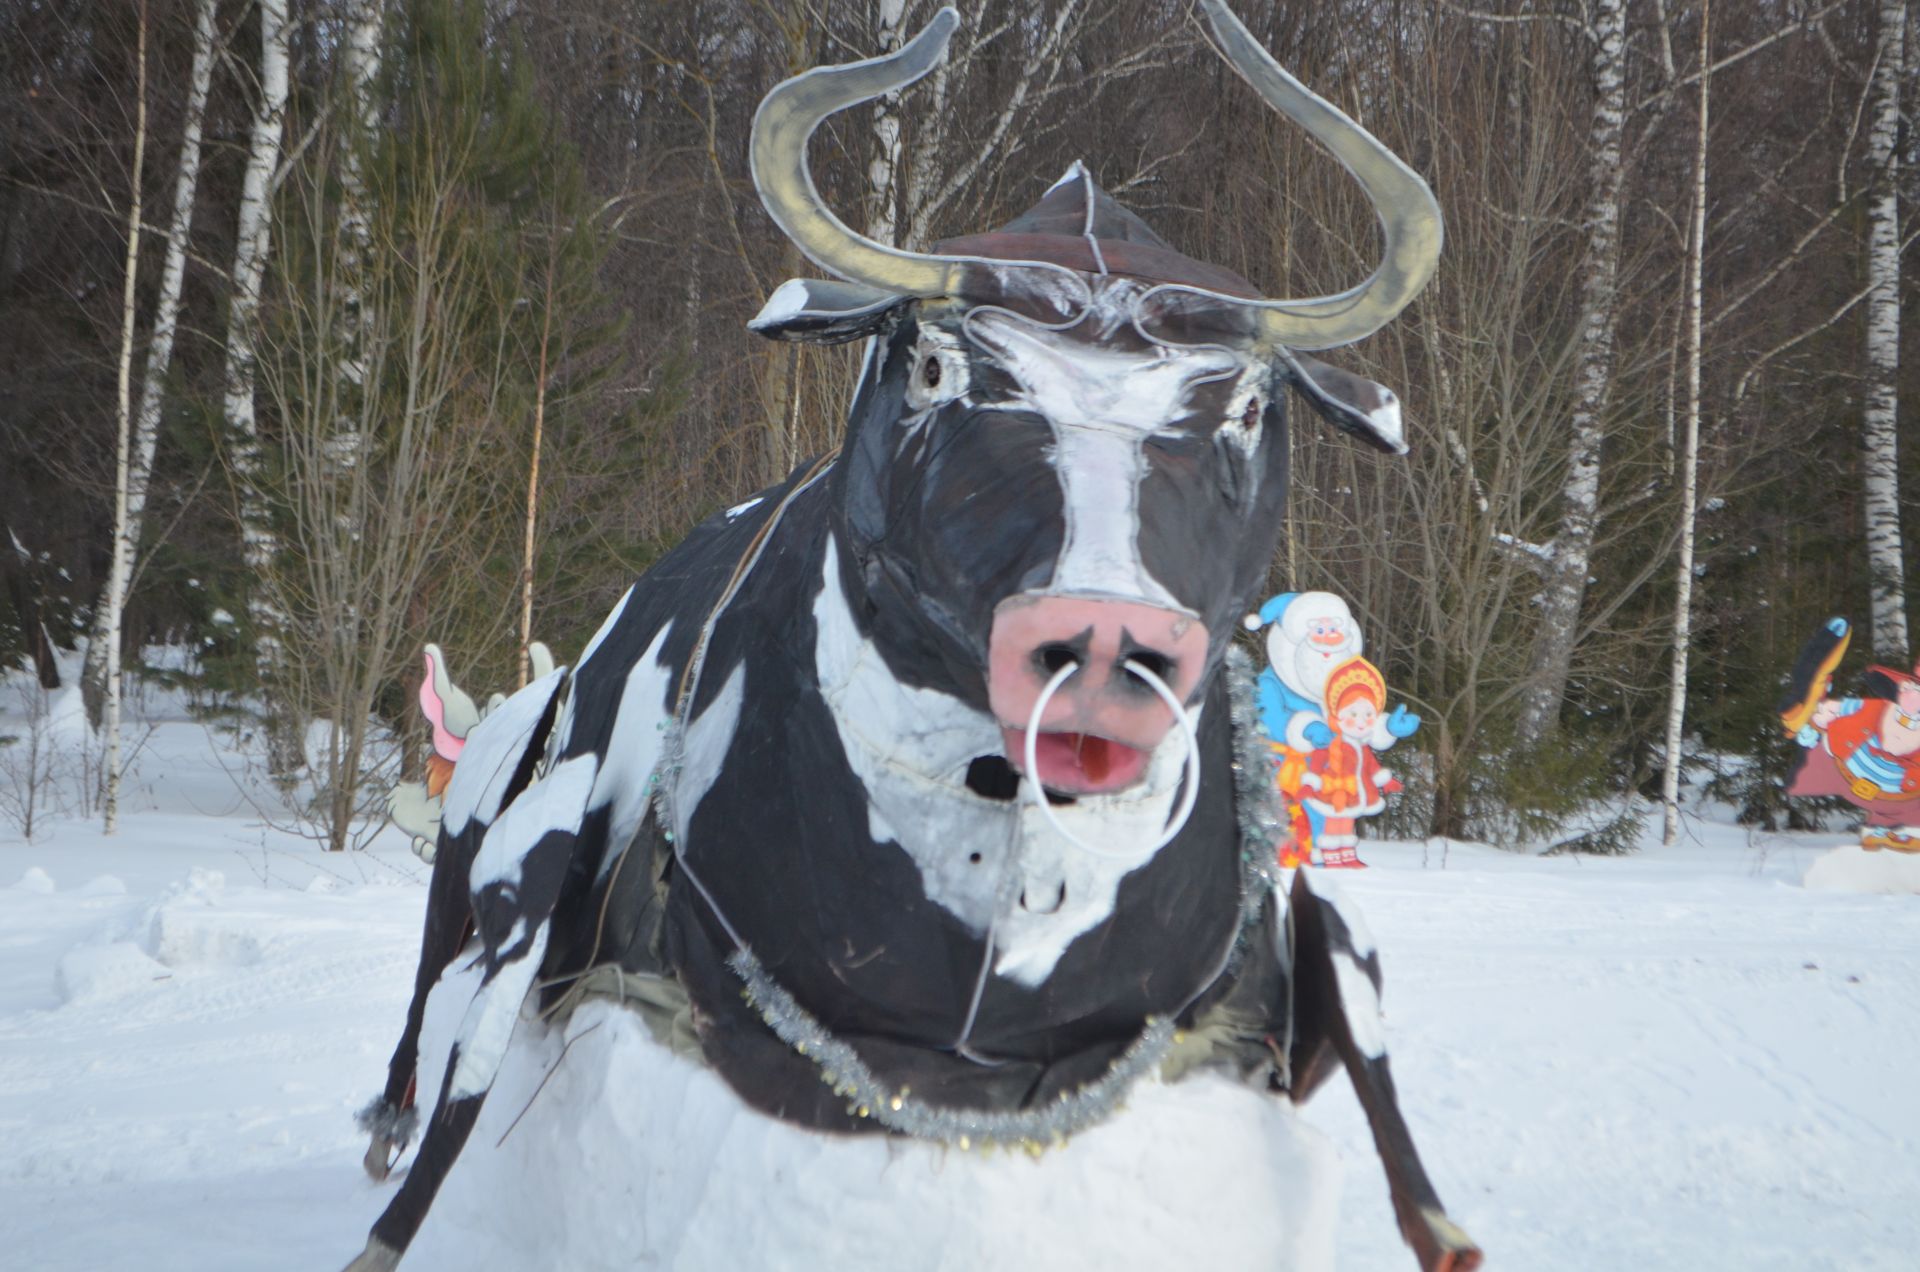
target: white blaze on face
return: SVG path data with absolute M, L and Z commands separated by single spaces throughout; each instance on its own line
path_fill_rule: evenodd
M 1037 413 L 1048 421 L 1056 438 L 1051 458 L 1064 488 L 1065 538 L 1050 591 L 1120 596 L 1181 608 L 1167 588 L 1148 573 L 1139 554 L 1139 488 L 1148 468 L 1142 445 L 1149 437 L 1186 419 L 1195 386 L 1241 374 L 1246 364 L 1226 350 L 1157 348 L 1149 354 L 1103 348 L 987 309 L 972 316 L 967 331 L 1016 383 L 1015 396 L 1005 402 L 980 404 Z

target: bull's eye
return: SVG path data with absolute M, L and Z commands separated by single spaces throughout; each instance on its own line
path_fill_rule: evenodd
M 1260 425 L 1264 407 L 1260 398 L 1257 395 L 1249 399 L 1244 409 L 1240 423 L 1243 428 L 1250 433 L 1257 430 Z
M 967 355 L 958 336 L 937 326 L 927 325 L 920 329 L 918 342 L 907 365 L 911 369 L 905 387 L 906 406 L 914 413 L 935 408 L 966 395 L 970 378 Z

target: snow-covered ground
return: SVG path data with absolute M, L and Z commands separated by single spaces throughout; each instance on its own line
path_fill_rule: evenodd
M 1391 1043 L 1402 1101 L 1443 1199 L 1498 1269 L 1914 1269 L 1920 1254 L 1920 896 L 1855 890 L 1887 883 L 1920 888 L 1920 861 L 1843 852 L 1801 883 L 1842 836 L 1759 835 L 1703 819 L 1680 845 L 1617 860 L 1528 858 L 1477 845 L 1364 844 L 1372 869 L 1339 879 L 1364 910 L 1383 953 Z M 103 839 L 94 820 L 54 816 L 27 843 L 0 812 L 0 1266 L 60 1270 L 335 1269 L 355 1252 L 392 1189 L 365 1180 L 352 1115 L 378 1087 L 409 993 L 426 873 L 391 831 L 366 852 L 336 856 L 265 820 L 234 784 L 245 768 L 228 736 L 186 719 L 178 699 L 156 693 L 118 837 Z M 1335 1243 L 1345 1272 L 1409 1269 L 1359 1108 L 1339 1077 L 1304 1113 L 1335 1144 L 1344 1174 Z M 18 678 L 0 695 L 0 735 L 27 733 Z M 77 748 L 71 705 L 56 702 L 42 735 Z M 0 792 L 20 757 L 0 746 Z M 830 1231 L 811 1266 L 836 1266 Z

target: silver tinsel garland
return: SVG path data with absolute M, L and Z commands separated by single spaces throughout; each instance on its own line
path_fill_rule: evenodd
M 1017 1110 L 990 1110 L 934 1105 L 914 1096 L 908 1087 L 890 1087 L 878 1078 L 851 1045 L 835 1036 L 769 975 L 687 862 L 684 843 L 675 842 L 676 819 L 672 796 L 683 759 L 684 716 L 698 672 L 685 681 L 675 715 L 663 724 L 663 751 L 649 782 L 657 817 L 685 878 L 695 887 L 737 947 L 728 964 L 743 982 L 742 995 L 780 1039 L 814 1064 L 823 1082 L 846 1100 L 849 1114 L 873 1120 L 895 1132 L 968 1149 L 1004 1146 L 1037 1155 L 1109 1117 L 1141 1077 L 1160 1066 L 1178 1039 L 1173 1018 L 1148 1016 L 1139 1035 L 1101 1077 L 1040 1107 Z M 1241 920 L 1222 975 L 1236 969 L 1260 918 L 1263 902 L 1278 881 L 1273 851 L 1282 827 L 1272 777 L 1274 763 L 1258 718 L 1253 663 L 1244 650 L 1231 646 L 1225 660 L 1233 750 L 1232 765 L 1241 861 Z
M 728 961 L 745 983 L 743 994 L 778 1037 L 816 1065 L 824 1082 L 848 1101 L 849 1112 L 913 1137 L 953 1144 L 961 1148 L 1019 1147 L 1034 1155 L 1107 1118 L 1141 1075 L 1160 1065 L 1173 1043 L 1176 1030 L 1171 1020 L 1148 1016 L 1142 1033 L 1099 1079 L 1038 1108 L 1019 1110 L 986 1110 L 937 1106 L 914 1097 L 908 1087 L 891 1088 L 880 1081 L 850 1045 L 838 1039 L 769 976 L 749 951 L 741 948 Z

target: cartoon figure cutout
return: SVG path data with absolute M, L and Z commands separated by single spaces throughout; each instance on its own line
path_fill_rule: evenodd
M 1384 678 L 1361 655 L 1365 643 L 1346 601 L 1330 592 L 1303 592 L 1274 596 L 1244 622 L 1251 631 L 1267 626 L 1266 648 L 1269 666 L 1258 679 L 1257 696 L 1262 722 L 1276 757 L 1276 782 L 1287 816 L 1287 831 L 1278 851 L 1282 867 L 1311 864 L 1315 842 L 1321 845 L 1323 866 L 1363 868 L 1355 851 L 1353 819 L 1382 811 L 1378 795 L 1399 788 L 1373 755 L 1416 731 L 1420 719 L 1401 705 L 1386 714 Z M 1360 799 L 1358 783 L 1364 769 L 1371 798 Z M 1331 780 L 1336 788 L 1323 796 L 1317 787 Z M 1343 705 L 1331 706 L 1336 688 Z M 1340 721 L 1342 706 L 1349 710 L 1349 719 Z
M 424 647 L 425 675 L 418 691 L 418 702 L 431 727 L 432 749 L 427 758 L 425 780 L 397 783 L 388 796 L 389 818 L 411 838 L 413 850 L 424 863 L 433 863 L 445 793 L 470 731 L 506 697 L 496 692 L 485 709 L 477 708 L 471 697 L 452 681 L 441 647 L 430 643 Z M 536 641 L 528 649 L 534 679 L 554 669 L 554 661 L 546 645 Z
M 1831 697 L 1831 676 L 1846 651 L 1851 633 L 1845 619 L 1833 618 L 1803 647 L 1779 712 L 1786 731 L 1804 748 L 1790 774 L 1786 791 L 1793 796 L 1838 796 L 1867 813 L 1860 837 L 1863 848 L 1920 852 L 1920 664 L 1911 674 L 1882 666 L 1868 667 L 1863 694 L 1844 698 Z

